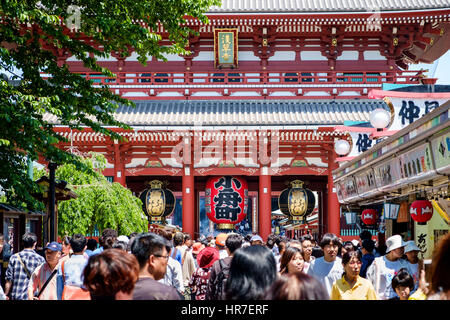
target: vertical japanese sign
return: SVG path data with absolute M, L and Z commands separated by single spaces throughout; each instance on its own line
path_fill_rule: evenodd
M 214 29 L 214 68 L 238 68 L 238 28 L 228 28 L 226 29 Z

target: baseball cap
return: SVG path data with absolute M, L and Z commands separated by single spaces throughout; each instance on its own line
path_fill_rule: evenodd
M 413 240 L 409 240 L 411 241 L 407 241 L 405 247 L 404 253 L 410 252 L 413 251 L 421 251 L 421 249 L 417 246 L 415 244 Z
M 117 237 L 117 241 L 120 241 L 125 243 L 128 244 L 129 240 L 129 238 L 128 237 L 124 235 L 119 235 L 121 236 Z
M 225 246 L 225 242 L 227 238 L 227 234 L 225 233 L 221 233 L 216 236 L 216 240 L 215 241 L 216 245 L 223 246 Z
M 48 248 L 48 250 L 57 251 L 62 251 L 62 245 L 56 242 L 51 242 L 43 249 L 47 250 Z

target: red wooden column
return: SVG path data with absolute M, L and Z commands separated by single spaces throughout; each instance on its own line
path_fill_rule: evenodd
M 183 232 L 189 233 L 194 240 L 195 212 L 195 195 L 194 184 L 193 165 L 185 165 L 183 170 L 182 183 L 182 228 Z
M 327 207 L 328 213 L 327 217 L 328 223 L 328 232 L 333 233 L 338 236 L 340 235 L 340 206 L 334 186 L 332 172 L 337 166 L 335 161 L 336 157 L 334 151 L 329 151 L 329 159 L 328 166 L 329 170 L 328 174 L 327 193 Z
M 125 166 L 123 162 L 123 160 L 120 153 L 120 146 L 117 140 L 115 140 L 114 143 L 114 182 L 117 182 L 126 187 Z
M 271 232 L 271 177 L 268 172 L 269 167 L 262 167 L 260 172 L 259 179 L 259 208 L 258 212 L 259 230 L 259 234 L 263 239 L 264 242 L 266 242 L 268 237 Z

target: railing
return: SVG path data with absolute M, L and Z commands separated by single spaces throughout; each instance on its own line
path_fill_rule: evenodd
M 111 86 L 117 85 L 134 86 L 157 85 L 155 86 L 168 85 L 213 85 L 217 86 L 228 85 L 240 86 L 257 85 L 285 85 L 286 87 L 299 85 L 312 86 L 351 85 L 351 86 L 380 85 L 384 83 L 413 84 L 420 84 L 423 77 L 423 71 L 394 71 L 390 72 L 368 71 L 359 72 L 351 71 L 307 72 L 294 72 L 290 71 L 282 72 L 274 72 L 270 71 L 258 72 L 237 72 L 236 70 L 228 71 L 221 70 L 216 72 L 144 72 L 140 73 L 124 72 L 120 72 L 116 73 L 116 77 L 106 77 L 97 73 L 80 73 L 85 77 L 93 82 L 94 85 L 99 84 L 103 84 Z

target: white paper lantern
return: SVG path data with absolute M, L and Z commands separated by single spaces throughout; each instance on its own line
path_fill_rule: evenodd
M 371 125 L 375 128 L 380 129 L 386 128 L 389 124 L 391 119 L 391 114 L 387 111 L 385 109 L 377 108 L 371 112 L 369 117 Z
M 349 153 L 350 149 L 350 145 L 348 141 L 344 140 L 338 140 L 335 144 L 335 150 L 338 155 L 345 155 Z
M 389 220 L 395 220 L 397 219 L 400 207 L 400 204 L 388 203 L 384 203 L 383 206 L 384 214 L 384 218 Z

